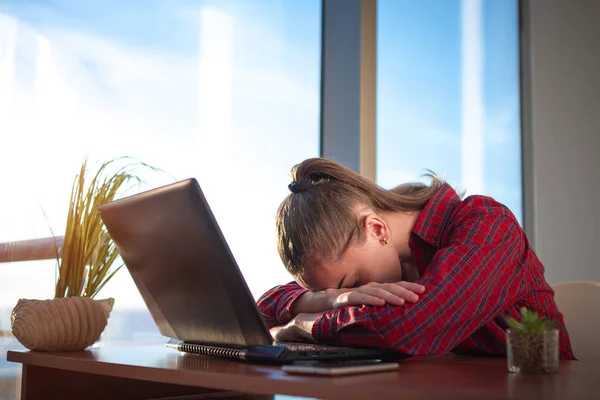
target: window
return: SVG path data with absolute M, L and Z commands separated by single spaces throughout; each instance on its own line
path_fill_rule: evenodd
M 296 162 L 319 154 L 320 0 L 293 2 L 283 0 L 151 1 L 141 6 L 138 0 L 93 2 L 72 1 L 12 1 L 0 4 L 0 128 L 3 152 L 0 162 L 3 188 L 10 188 L 0 209 L 0 242 L 44 237 L 63 234 L 71 183 L 85 155 L 94 162 L 127 154 L 166 171 L 177 179 L 198 178 L 255 298 L 272 286 L 290 280 L 276 252 L 274 221 L 277 206 L 286 194 L 290 167 Z M 124 268 L 97 298 L 112 296 L 117 300 L 104 337 L 112 341 L 162 341 L 129 275 Z M 19 297 L 44 298 L 53 297 L 54 260 L 0 264 L 0 280 L 12 283 L 0 290 L 1 330 L 10 330 L 9 313 Z M 172 181 L 166 174 L 145 175 L 151 188 Z
M 391 187 L 406 181 L 420 180 L 425 169 L 431 169 L 451 184 L 470 193 L 490 195 L 508 206 L 522 222 L 522 203 L 519 82 L 518 9 L 517 0 L 456 0 L 440 1 L 378 0 L 378 16 L 377 171 L 378 183 L 385 187 Z

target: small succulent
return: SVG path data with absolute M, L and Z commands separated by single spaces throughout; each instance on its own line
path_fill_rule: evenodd
M 520 308 L 521 322 L 518 321 L 511 317 L 507 319 L 507 321 L 511 328 L 523 333 L 530 334 L 539 334 L 554 329 L 556 325 L 555 321 L 550 320 L 544 316 L 540 318 L 537 311 L 528 311 L 526 307 Z

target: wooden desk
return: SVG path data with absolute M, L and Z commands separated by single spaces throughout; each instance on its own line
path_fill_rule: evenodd
M 90 399 L 123 398 L 134 399 L 189 395 L 215 390 L 222 390 L 264 395 L 277 394 L 330 399 L 469 399 L 521 399 L 585 399 L 600 398 L 600 367 L 599 363 L 578 361 L 562 362 L 558 373 L 547 375 L 518 375 L 507 372 L 506 359 L 492 359 L 451 356 L 412 359 L 401 361 L 400 369 L 393 372 L 332 378 L 326 377 L 308 377 L 283 373 L 279 367 L 251 364 L 193 355 L 184 355 L 161 346 L 140 347 L 109 347 L 69 353 L 40 353 L 21 351 L 8 351 L 7 360 L 23 364 L 22 400 L 57 398 L 83 398 Z

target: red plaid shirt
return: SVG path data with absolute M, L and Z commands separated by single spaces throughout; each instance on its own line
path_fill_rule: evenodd
M 448 353 L 506 355 L 505 331 L 508 317 L 519 319 L 519 309 L 524 306 L 558 322 L 561 359 L 573 359 L 573 354 L 563 318 L 554 301 L 554 292 L 544 278 L 544 267 L 534 252 L 512 213 L 505 206 L 486 196 L 471 196 L 462 201 L 450 186 L 446 185 L 424 207 L 413 229 L 409 245 L 421 276 L 419 283 L 425 286 L 426 290 L 417 303 L 407 303 L 403 306 L 371 306 L 349 307 L 327 311 L 319 315 L 312 329 L 313 338 L 320 343 L 388 348 L 410 355 L 438 355 Z M 271 289 L 258 300 L 258 305 L 269 327 L 285 324 L 294 317 L 290 311 L 291 303 L 307 291 L 294 282 Z

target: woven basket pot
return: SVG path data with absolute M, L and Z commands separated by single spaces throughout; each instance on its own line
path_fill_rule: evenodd
M 27 349 L 35 351 L 73 351 L 82 350 L 92 345 L 99 339 L 107 324 L 109 316 L 114 304 L 114 298 L 96 300 L 85 297 L 67 297 L 48 300 L 34 300 L 20 299 L 11 314 L 11 322 L 12 332 L 16 339 Z

